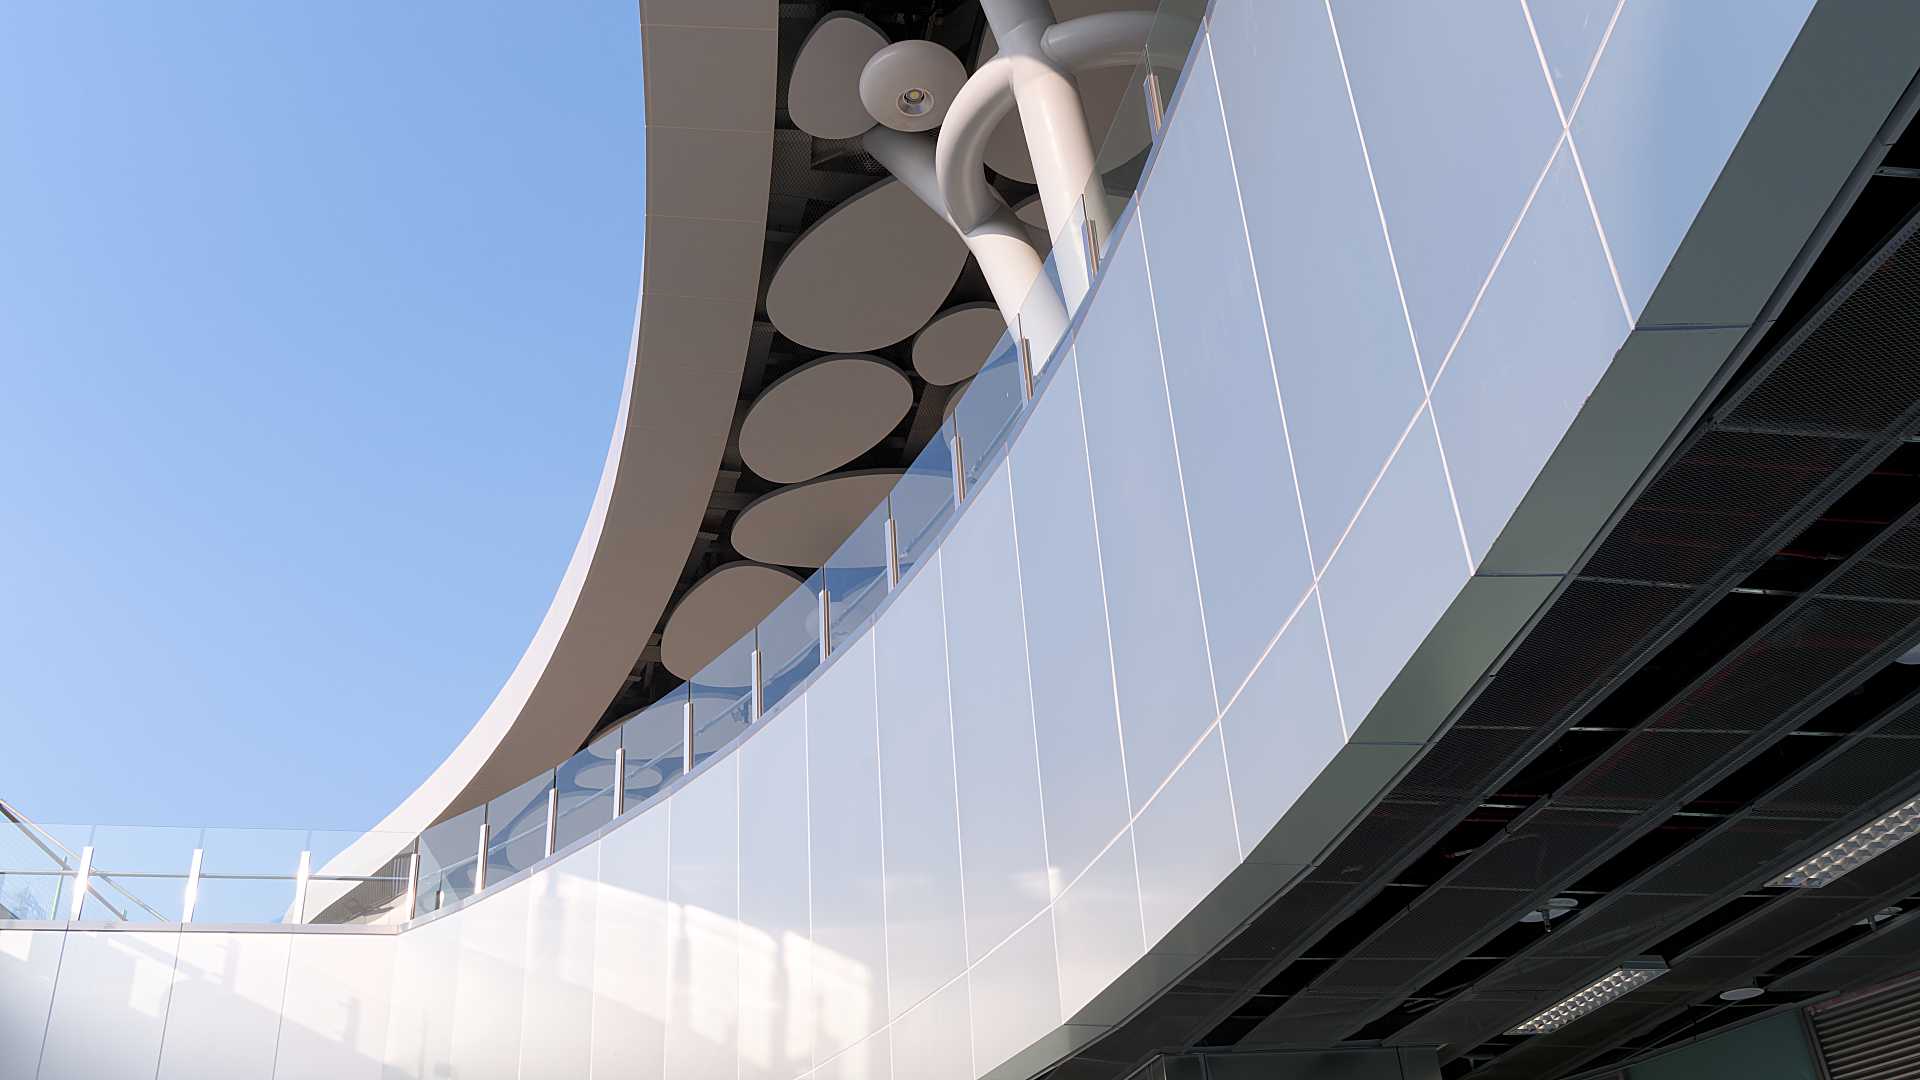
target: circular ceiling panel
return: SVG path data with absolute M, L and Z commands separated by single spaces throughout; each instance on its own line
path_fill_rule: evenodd
M 977 372 L 1005 330 L 1005 322 L 994 302 L 974 302 L 955 306 L 936 315 L 914 340 L 912 358 L 915 369 L 927 382 L 938 385 L 950 385 L 968 378 Z
M 744 556 L 764 563 L 819 568 L 884 500 L 904 473 L 889 469 L 846 472 L 778 489 L 750 503 L 736 518 L 731 537 L 734 548 Z
M 898 181 L 889 179 L 858 193 L 820 218 L 793 243 L 773 274 L 766 296 L 767 315 L 779 331 L 801 345 L 827 352 L 867 352 L 907 339 L 929 319 L 952 289 L 966 260 L 967 249 L 953 228 Z
M 895 365 L 866 355 L 837 355 L 814 360 L 791 371 L 767 387 L 754 402 L 743 421 L 737 444 L 744 463 L 762 478 L 779 483 L 794 483 L 811 479 L 846 464 L 879 442 L 898 424 L 913 404 L 913 390 L 907 377 Z
M 925 132 L 939 126 L 969 73 L 955 54 L 938 43 L 924 40 L 906 40 L 885 47 L 869 60 L 859 76 L 859 95 L 872 119 L 896 131 Z
M 860 76 L 868 60 L 888 44 L 887 36 L 862 15 L 840 10 L 823 16 L 803 42 L 793 67 L 788 90 L 788 110 L 795 125 L 807 133 L 823 139 L 844 139 L 857 137 L 875 125 L 860 96 Z
M 800 579 L 784 568 L 737 561 L 715 569 L 690 587 L 667 618 L 661 641 L 661 661 L 667 669 L 683 679 L 690 679 L 730 646 L 737 642 L 801 584 Z

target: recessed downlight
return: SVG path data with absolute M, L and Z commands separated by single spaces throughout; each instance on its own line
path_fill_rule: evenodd
M 1718 994 L 1720 1000 L 1731 1002 L 1738 1002 L 1747 1001 L 1761 996 L 1765 993 L 1761 988 L 1753 986 L 1746 986 L 1729 989 Z

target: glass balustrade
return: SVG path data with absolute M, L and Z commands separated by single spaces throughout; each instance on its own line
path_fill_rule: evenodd
M 188 829 L 34 824 L 0 802 L 0 920 L 177 923 L 394 923 L 443 909 L 530 868 L 645 804 L 790 700 L 830 658 L 862 632 L 890 593 L 920 566 L 1016 432 L 1092 290 L 1158 141 L 1167 108 L 1197 33 L 1206 0 L 1163 0 L 1121 106 L 1106 132 L 1095 132 L 1095 169 L 1067 220 L 1050 224 L 1051 243 L 1038 276 L 1011 325 L 950 403 L 944 423 L 915 456 L 888 494 L 821 567 L 756 626 L 686 683 L 599 733 L 574 756 L 486 803 L 466 808 L 414 836 L 271 829 Z

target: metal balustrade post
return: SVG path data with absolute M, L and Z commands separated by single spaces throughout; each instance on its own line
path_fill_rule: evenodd
M 819 646 L 819 659 L 822 664 L 826 663 L 831 655 L 830 632 L 830 590 L 823 572 L 819 599 L 818 622 Z
M 891 510 L 891 496 L 886 503 L 887 515 L 885 522 L 886 563 L 888 591 L 892 591 L 899 586 L 901 576 L 897 526 Z
M 1151 67 L 1151 56 L 1149 52 L 1146 56 L 1149 67 L 1142 83 L 1144 102 L 1148 116 L 1150 135 L 1157 139 L 1164 123 L 1164 104 L 1157 72 Z
M 84 901 L 90 887 L 90 879 L 92 872 L 92 862 L 94 849 L 92 845 L 84 845 L 81 851 L 76 869 L 75 878 L 76 887 L 70 904 L 69 921 L 79 921 L 82 916 Z
M 765 706 L 764 691 L 763 654 L 758 646 L 756 631 L 756 643 L 751 654 L 751 721 L 757 723 L 763 718 Z
M 197 900 L 197 896 L 203 862 L 204 849 L 197 848 L 192 851 L 187 881 L 183 891 L 182 913 L 181 920 L 183 924 L 192 922 Z
M 556 771 L 554 785 L 547 791 L 547 810 L 544 843 L 544 857 L 553 856 L 557 843 L 558 794 L 557 787 L 557 773 Z
M 294 922 L 304 924 L 308 890 L 311 873 L 311 852 L 303 850 L 300 854 L 296 878 L 296 886 L 293 910 Z
M 486 888 L 488 849 L 490 845 L 490 826 L 483 816 L 479 828 L 476 860 L 474 893 L 477 894 Z
M 1035 388 L 1034 379 L 1034 368 L 1030 341 L 1024 333 L 1024 325 L 1023 318 L 1018 318 L 1015 323 L 1014 332 L 1016 336 L 1017 351 L 1024 400 L 1029 403 L 1033 400 Z
M 615 777 L 613 787 L 613 817 L 617 819 L 625 812 L 626 800 L 626 751 L 623 743 L 615 750 L 614 763 Z
M 683 774 L 692 772 L 695 766 L 694 743 L 695 732 L 694 708 L 690 683 L 688 685 L 688 692 L 683 711 Z
M 956 426 L 952 436 L 951 449 L 953 477 L 954 500 L 957 506 L 965 501 L 967 494 L 967 485 L 965 473 L 965 459 L 963 439 Z
M 417 916 L 418 908 L 420 869 L 420 856 L 417 850 L 409 855 L 404 904 L 405 920 L 412 920 Z
M 1094 277 L 1098 274 L 1100 258 L 1098 230 L 1095 220 L 1091 216 L 1087 199 L 1087 195 L 1083 193 L 1080 200 L 1080 206 L 1082 219 L 1081 236 L 1088 273 L 1088 282 L 1090 287 Z M 1029 386 L 1029 398 L 1032 390 Z

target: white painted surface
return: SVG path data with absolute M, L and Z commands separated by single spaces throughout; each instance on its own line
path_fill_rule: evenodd
M 291 934 L 181 934 L 158 1072 L 159 1080 L 222 1080 L 272 1076 L 281 1027 L 281 1013 L 287 980 Z
M 41 1080 L 107 1080 L 151 1076 L 155 1071 L 165 1024 L 180 933 L 174 930 L 149 932 L 77 931 L 68 933 L 51 1011 L 38 1076 Z

